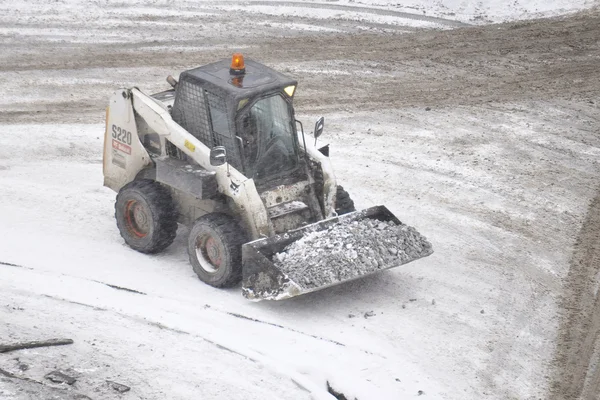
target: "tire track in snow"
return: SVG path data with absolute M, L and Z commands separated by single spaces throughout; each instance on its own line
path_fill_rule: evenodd
M 65 302 L 71 304 L 91 308 L 98 311 L 109 312 L 124 318 L 140 323 L 153 326 L 160 329 L 164 329 L 177 334 L 189 335 L 203 340 L 213 345 L 218 348 L 238 355 L 251 361 L 261 365 L 272 372 L 287 377 L 300 388 L 310 393 L 314 400 L 330 400 L 334 398 L 328 391 L 326 386 L 327 378 L 323 376 L 323 385 L 319 385 L 312 379 L 308 376 L 295 370 L 292 364 L 289 365 L 250 348 L 242 348 L 235 343 L 223 339 L 215 340 L 195 332 L 193 333 L 170 327 L 159 322 L 153 321 L 139 316 L 133 315 L 113 309 L 107 308 L 102 308 L 87 304 L 73 301 L 60 297 L 43 294 L 42 296 L 58 301 Z
M 600 190 L 592 201 L 575 245 L 561 303 L 561 319 L 557 346 L 554 359 L 555 375 L 549 400 L 568 400 L 572 399 L 597 400 L 600 389 L 600 371 L 599 367 L 600 349 L 600 210 Z
M 256 0 L 252 1 L 243 2 L 243 4 L 252 5 L 275 6 L 285 6 L 318 9 L 324 9 L 346 11 L 351 11 L 369 14 L 373 14 L 385 16 L 389 16 L 420 21 L 435 23 L 442 25 L 454 27 L 461 27 L 470 26 L 469 24 L 453 20 L 435 17 L 426 16 L 413 13 L 389 10 L 376 8 L 356 6 L 350 6 L 334 4 L 314 3 L 291 1 L 268 1 Z M 212 4 L 231 4 L 231 2 L 216 2 Z
M 248 321 L 267 325 L 282 329 L 318 340 L 331 343 L 342 347 L 346 347 L 345 344 L 335 340 L 326 338 L 309 333 L 301 331 L 275 323 L 262 320 L 234 312 L 218 309 L 207 304 L 203 307 L 208 310 Z M 66 276 L 75 279 L 81 279 L 87 281 L 92 282 L 118 290 L 134 294 L 143 295 L 148 295 L 157 299 L 176 300 L 160 296 L 156 296 L 142 291 L 100 281 L 72 275 L 64 274 L 58 274 L 61 276 Z M 97 310 L 108 311 L 109 309 L 103 308 L 88 304 L 77 302 L 62 298 L 49 295 L 42 295 L 46 297 L 63 301 L 82 306 L 86 306 Z M 29 270 L 35 271 L 35 269 L 14 264 L 0 262 L 0 265 L 4 265 L 22 268 Z M 364 353 L 372 355 L 373 353 L 363 350 Z M 49 271 L 42 271 L 45 273 L 56 275 Z
M 95 280 L 93 281 L 107 286 L 114 289 L 133 293 L 142 295 L 146 295 L 148 293 L 142 292 L 137 290 L 124 287 Z
M 324 28 L 324 34 L 329 29 L 340 32 L 357 32 L 357 21 L 353 20 L 323 19 L 301 16 L 296 16 L 292 17 L 284 15 L 276 15 L 252 11 L 252 16 L 259 16 L 267 23 L 273 22 L 282 24 L 299 23 L 310 25 L 317 27 Z M 381 22 L 360 21 L 360 26 L 376 29 L 387 30 L 392 30 L 408 32 L 416 31 L 418 28 L 409 26 L 392 24 Z M 199 12 L 206 12 L 218 15 L 230 16 L 232 10 L 212 8 L 194 8 Z M 197 40 L 182 41 L 178 39 L 177 43 L 182 46 L 188 41 L 197 46 Z M 164 46 L 164 44 L 158 44 L 150 40 L 147 47 L 158 46 L 156 45 Z M 181 16 L 176 18 L 172 16 L 176 23 L 177 19 L 186 18 L 192 20 L 192 17 Z M 249 27 L 257 22 L 253 19 L 248 21 Z M 12 28 L 20 28 L 19 24 L 13 24 Z M 137 44 L 125 44 L 125 46 L 134 46 L 139 47 Z M 155 9 L 161 9 L 161 5 L 155 5 Z M 220 45 L 224 49 L 228 49 L 228 45 Z M 163 20 L 169 20 L 169 16 L 161 18 Z M 244 9 L 243 14 L 249 13 Z M 222 5 L 222 3 L 214 3 L 212 4 Z M 138 17 L 136 19 L 143 19 L 144 17 Z M 211 46 L 215 49 L 219 46 Z M 378 12 L 383 10 L 375 9 Z M 415 14 L 414 17 L 420 17 Z
M 330 343 L 343 347 L 348 347 L 344 343 L 331 339 L 305 332 L 279 324 L 259 319 L 234 312 L 215 308 L 208 304 L 204 304 L 204 308 L 209 310 L 233 317 L 282 329 L 311 338 Z M 79 276 L 66 274 L 55 274 L 50 271 L 37 271 L 33 268 L 1 262 L 0 265 L 7 265 L 22 268 L 36 272 L 41 272 L 47 274 L 65 276 L 74 279 L 80 279 L 86 281 L 92 282 L 118 290 L 134 294 L 153 297 L 159 299 L 163 299 L 171 301 L 178 301 L 178 300 L 155 295 L 138 290 L 125 287 Z M 62 301 L 81 306 L 85 306 L 100 311 L 111 311 L 109 309 L 70 300 L 45 294 L 42 294 L 42 296 Z M 385 355 L 376 354 L 364 349 L 358 349 L 363 353 L 371 355 L 377 355 L 385 359 Z M 156 322 L 161 327 L 166 328 L 168 327 Z M 127 314 L 118 313 L 122 316 L 127 316 Z M 176 330 L 174 330 L 181 333 L 190 333 Z
M 323 340 L 335 344 L 339 346 L 345 347 L 345 344 L 331 339 L 327 339 L 322 337 L 307 333 L 283 326 L 278 324 L 260 320 L 237 313 L 225 311 L 218 311 L 223 312 L 229 315 L 238 318 L 272 326 L 284 329 L 320 340 Z
M 218 348 L 238 355 L 262 366 L 273 373 L 289 379 L 300 388 L 310 393 L 313 399 L 320 400 L 330 400 L 334 398 L 327 390 L 327 382 L 335 377 L 325 370 L 307 368 L 303 361 L 283 358 L 267 349 L 259 347 L 254 348 L 252 343 L 241 343 L 229 336 L 220 334 L 219 330 L 207 332 L 177 328 L 157 320 L 155 316 L 140 314 L 140 305 L 151 301 L 162 300 L 174 302 L 180 302 L 180 300 L 151 295 L 143 296 L 144 300 L 132 300 L 142 298 L 136 293 L 118 290 L 114 296 L 128 296 L 135 295 L 130 303 L 122 301 L 118 303 L 131 305 L 128 311 L 108 305 L 98 305 L 89 297 L 75 300 L 66 298 L 59 295 L 51 295 L 31 289 L 17 290 L 23 293 L 36 294 L 53 300 L 67 303 L 101 312 L 107 312 L 138 323 L 155 327 L 179 334 L 188 335 L 205 341 Z M 347 347 L 342 343 L 338 342 L 269 322 L 222 310 L 205 307 L 205 310 L 248 321 L 253 324 L 258 323 L 272 326 L 338 346 Z M 54 278 L 60 277 L 61 282 L 66 278 L 76 281 L 87 281 L 99 287 L 112 287 L 103 282 L 67 274 L 57 274 L 47 271 L 41 271 L 33 269 L 33 271 L 24 271 L 18 274 L 25 278 L 31 274 L 40 275 L 48 275 Z M 153 309 L 173 310 L 172 305 L 162 305 L 154 304 Z M 386 357 L 356 347 L 355 350 L 380 357 Z M 219 319 L 210 316 L 206 316 L 207 321 L 213 321 L 212 326 Z M 354 379 L 360 379 L 358 374 Z M 347 388 L 341 387 L 342 392 Z M 368 381 L 363 383 L 369 385 Z
M 270 357 L 248 347 L 246 343 L 239 344 L 231 339 L 223 338 L 219 333 L 206 335 L 195 332 L 190 332 L 171 327 L 134 313 L 130 313 L 110 307 L 102 308 L 53 295 L 40 294 L 37 290 L 27 289 L 7 290 L 2 293 L 12 293 L 28 297 L 41 296 L 56 302 L 65 303 L 110 314 L 114 317 L 118 317 L 143 326 L 149 326 L 176 334 L 183 335 L 206 342 L 218 349 L 232 353 L 259 365 L 273 374 L 289 380 L 301 389 L 311 394 L 311 398 L 318 400 L 331 400 L 327 392 L 324 376 L 322 385 L 302 373 L 295 370 L 293 365 Z M 134 329 L 138 328 L 134 324 Z

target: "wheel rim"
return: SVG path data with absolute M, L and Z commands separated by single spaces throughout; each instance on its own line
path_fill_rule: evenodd
M 209 273 L 216 273 L 223 263 L 223 258 L 222 251 L 217 241 L 209 234 L 198 236 L 195 247 L 196 255 L 201 267 Z
M 150 228 L 150 220 L 146 208 L 143 204 L 135 200 L 130 200 L 126 203 L 125 210 L 125 217 L 128 230 L 135 236 L 142 239 L 148 235 Z

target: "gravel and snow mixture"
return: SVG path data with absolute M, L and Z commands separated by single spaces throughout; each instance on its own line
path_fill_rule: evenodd
M 273 260 L 276 266 L 292 280 L 304 289 L 310 289 L 348 280 L 377 271 L 401 265 L 428 255 L 432 253 L 432 245 L 412 227 L 402 224 L 398 225 L 391 221 L 382 221 L 371 219 L 361 220 L 343 221 L 324 230 L 309 233 L 286 247 L 283 251 L 274 255 Z

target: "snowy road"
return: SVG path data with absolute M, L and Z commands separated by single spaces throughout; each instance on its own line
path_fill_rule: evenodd
M 555 352 L 561 324 L 558 313 L 569 272 L 574 243 L 597 189 L 600 150 L 597 72 L 600 66 L 598 13 L 581 14 L 561 20 L 455 29 L 428 19 L 413 20 L 377 13 L 350 14 L 335 5 L 325 11 L 303 7 L 266 12 L 261 2 L 209 6 L 153 4 L 72 7 L 64 14 L 42 4 L 32 8 L 0 2 L 0 78 L 4 84 L 0 105 L 0 318 L 0 340 L 17 341 L 53 337 L 73 337 L 75 345 L 0 354 L 0 369 L 47 384 L 0 379 L 0 398 L 29 399 L 35 389 L 75 399 L 78 392 L 94 399 L 121 398 L 104 381 L 113 380 L 131 386 L 130 399 L 250 398 L 329 398 L 325 382 L 358 399 L 414 398 L 422 390 L 427 399 L 545 398 L 555 376 Z M 337 176 L 361 208 L 384 203 L 404 222 L 414 226 L 433 243 L 436 253 L 428 258 L 369 278 L 283 302 L 254 304 L 242 299 L 238 289 L 217 290 L 200 283 L 186 260 L 184 227 L 165 253 L 154 256 L 138 254 L 123 244 L 113 219 L 114 192 L 102 187 L 101 154 L 105 102 L 113 88 L 135 84 L 148 91 L 163 90 L 165 75 L 226 56 L 235 49 L 298 78 L 297 110 L 305 124 L 325 114 L 326 128 L 322 143 L 330 142 Z M 79 378 L 71 391 L 53 389 L 42 376 L 56 367 L 70 371 Z M 20 372 L 19 362 L 31 367 Z M 449 18 L 442 12 L 430 16 Z

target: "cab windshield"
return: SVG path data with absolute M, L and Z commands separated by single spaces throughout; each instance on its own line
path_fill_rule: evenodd
M 248 109 L 244 113 L 239 120 L 238 132 L 243 144 L 245 174 L 258 180 L 283 175 L 296 169 L 298 165 L 298 158 L 295 141 L 292 114 L 288 103 L 279 93 L 257 101 Z

